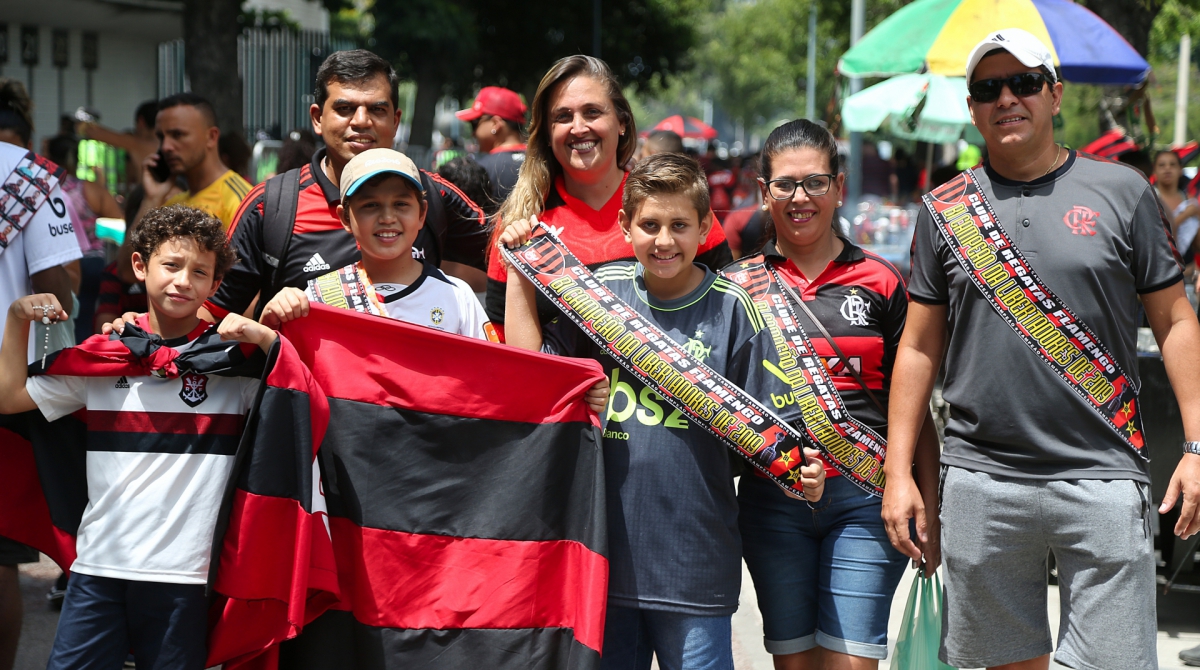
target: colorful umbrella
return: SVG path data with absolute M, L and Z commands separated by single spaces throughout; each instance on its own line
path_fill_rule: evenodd
M 712 140 L 718 136 L 718 132 L 712 127 L 700 120 L 693 117 L 684 117 L 680 115 L 673 115 L 664 119 L 651 129 L 654 130 L 666 130 L 674 132 L 684 138 Z
M 890 133 L 901 138 L 938 143 L 951 142 L 958 139 L 971 120 L 966 101 L 967 93 L 965 79 L 961 77 L 950 78 L 932 74 L 906 74 L 892 78 L 863 90 L 847 98 L 842 106 L 842 119 L 846 129 L 852 132 L 871 132 L 886 126 Z
M 917 0 L 894 13 L 863 37 L 839 62 L 839 72 L 852 77 L 879 76 L 918 72 L 926 68 L 935 74 L 963 77 L 969 51 L 988 34 L 998 29 L 1014 27 L 1027 30 L 1050 47 L 1064 79 L 1082 83 L 1129 85 L 1141 82 L 1150 71 L 1150 66 L 1119 33 L 1088 9 L 1069 0 Z

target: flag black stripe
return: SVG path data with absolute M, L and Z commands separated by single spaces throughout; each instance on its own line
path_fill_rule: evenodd
M 391 408 L 330 398 L 330 422 L 320 455 L 330 515 L 345 517 L 361 526 L 414 533 L 525 541 L 574 540 L 601 554 L 605 553 L 603 518 L 592 510 L 603 509 L 602 456 L 596 427 L 583 423 L 538 424 L 458 417 Z

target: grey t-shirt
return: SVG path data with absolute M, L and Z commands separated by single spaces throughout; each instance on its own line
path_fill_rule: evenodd
M 737 609 L 741 574 L 741 545 L 737 522 L 738 510 L 729 450 L 719 440 L 666 403 L 663 398 L 621 367 L 564 315 L 544 328 L 545 352 L 598 359 L 610 379 L 610 399 L 602 418 L 609 538 L 609 605 L 709 616 L 730 615 Z M 704 281 L 688 295 L 667 302 L 656 299 L 645 290 L 641 264 L 620 261 L 597 268 L 595 276 L 604 286 L 707 365 L 736 384 L 744 385 L 756 334 L 763 323 L 744 289 L 706 269 Z
M 944 464 L 1006 476 L 1043 479 L 1130 479 L 1149 482 L 1147 466 L 1115 432 L 1045 364 L 1003 320 L 968 277 L 923 207 L 917 219 L 908 292 L 912 301 L 948 305 L 948 346 L 945 358 L 944 397 L 951 409 L 942 458 Z M 1137 386 L 1136 332 L 1139 316 L 1138 294 L 1158 291 L 1182 280 L 1181 268 L 1166 220 L 1152 187 L 1139 172 L 1127 166 L 1072 151 L 1062 168 L 1026 184 L 1005 179 L 987 167 L 974 171 L 1004 230 L 1045 284 L 1095 332 Z

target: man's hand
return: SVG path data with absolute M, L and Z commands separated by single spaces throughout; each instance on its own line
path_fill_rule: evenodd
M 282 324 L 295 319 L 308 316 L 310 310 L 309 301 L 305 293 L 299 289 L 292 287 L 285 287 L 265 306 L 259 320 L 263 324 L 270 328 L 279 328 Z
M 156 153 L 148 155 L 142 165 L 142 185 L 145 193 L 143 205 L 140 210 L 145 211 L 162 205 L 166 200 L 173 186 L 173 180 L 169 179 L 164 182 L 157 181 L 152 174 L 152 168 L 158 165 L 159 161 L 164 159 Z
M 115 332 L 119 335 L 123 333 L 124 328 L 127 323 L 133 323 L 142 315 L 132 312 L 126 312 L 110 323 L 106 323 L 101 326 L 101 335 L 109 335 Z
M 218 327 L 218 333 L 223 340 L 230 340 L 257 345 L 265 352 L 269 350 L 278 337 L 274 330 L 262 324 L 238 314 L 230 313 L 222 321 Z
M 608 378 L 605 377 L 588 390 L 585 395 L 585 401 L 591 410 L 599 415 L 606 407 L 609 395 L 610 387 Z
M 44 319 L 48 319 L 50 323 L 67 320 L 68 314 L 54 294 L 48 293 L 40 293 L 19 298 L 11 304 L 9 313 L 11 317 L 25 322 L 36 321 L 40 323 L 45 323 Z
M 1179 519 L 1174 529 L 1175 534 L 1185 540 L 1200 531 L 1200 454 L 1184 454 L 1171 479 L 1158 513 L 1163 514 L 1173 508 L 1182 494 L 1182 506 Z
M 930 577 L 940 564 L 940 523 L 935 513 L 929 514 L 930 509 L 936 509 L 936 490 L 929 496 L 923 495 L 913 478 L 901 476 L 888 476 L 882 506 L 882 516 L 890 542 L 899 551 L 919 564 L 924 557 L 924 573 Z M 918 540 L 913 541 L 910 531 L 910 519 L 915 519 Z

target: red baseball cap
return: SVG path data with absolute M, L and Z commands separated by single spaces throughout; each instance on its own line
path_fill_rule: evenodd
M 493 115 L 515 123 L 524 124 L 527 107 L 516 92 L 502 87 L 488 86 L 480 90 L 471 108 L 454 113 L 459 120 L 471 122 L 478 119 L 485 115 Z

